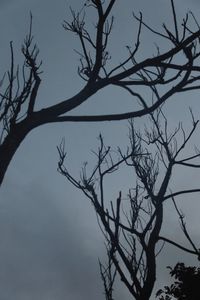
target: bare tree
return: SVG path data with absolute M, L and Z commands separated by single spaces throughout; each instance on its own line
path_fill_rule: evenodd
M 100 135 L 100 146 L 95 154 L 97 158 L 96 165 L 89 175 L 85 165 L 83 168 L 80 179 L 75 179 L 64 164 L 66 154 L 63 143 L 58 147 L 60 159 L 58 165 L 58 171 L 68 179 L 74 186 L 82 191 L 91 202 L 96 212 L 99 224 L 106 240 L 108 258 L 108 262 L 101 271 L 107 299 L 113 299 L 112 290 L 116 272 L 134 299 L 139 300 L 148 300 L 152 293 L 157 273 L 157 257 L 165 243 L 192 254 L 199 258 L 199 249 L 192 240 L 186 226 L 183 214 L 179 208 L 177 202 L 180 196 L 200 192 L 200 188 L 190 188 L 182 190 L 172 191 L 171 184 L 174 180 L 172 173 L 178 165 L 187 168 L 200 168 L 198 161 L 200 154 L 197 149 L 194 154 L 187 156 L 184 151 L 191 139 L 198 125 L 192 114 L 192 129 L 186 133 L 181 123 L 173 132 L 169 133 L 167 120 L 161 109 L 151 114 L 149 128 L 145 127 L 144 132 L 135 130 L 134 122 L 130 122 L 130 145 L 125 154 L 118 148 L 118 159 L 114 158 L 115 153 L 110 147 L 106 147 Z M 109 177 L 125 165 L 132 170 L 132 183 L 135 179 L 135 186 L 130 187 L 127 193 L 120 191 L 116 200 L 109 201 L 105 184 L 109 181 Z M 180 220 L 181 228 L 188 243 L 188 247 L 163 235 L 164 210 L 166 202 L 173 202 L 175 212 Z M 116 189 L 120 185 L 118 181 Z
M 173 95 L 180 92 L 199 89 L 198 81 L 200 77 L 199 56 L 200 52 L 199 47 L 200 29 L 193 14 L 187 15 L 182 21 L 182 25 L 178 23 L 173 0 L 171 0 L 172 16 L 174 28 L 170 30 L 167 25 L 163 25 L 163 30 L 160 32 L 154 29 L 144 21 L 141 12 L 138 16 L 132 15 L 138 23 L 138 29 L 135 42 L 127 47 L 127 55 L 120 63 L 114 66 L 108 63 L 113 61 L 108 48 L 108 43 L 112 29 L 114 18 L 111 14 L 116 0 L 103 1 L 99 0 L 87 0 L 79 13 L 72 10 L 72 21 L 64 21 L 63 25 L 64 29 L 76 35 L 80 42 L 80 50 L 76 52 L 80 55 L 80 64 L 78 68 L 78 74 L 85 83 L 84 87 L 73 96 L 53 105 L 40 110 L 35 109 L 38 91 L 41 84 L 41 64 L 38 60 L 38 47 L 34 45 L 32 33 L 32 16 L 29 33 L 22 47 L 22 53 L 24 57 L 24 63 L 22 67 L 16 67 L 12 42 L 10 46 L 11 52 L 11 63 L 9 71 L 4 75 L 0 83 L 0 126 L 1 130 L 0 149 L 0 184 L 2 183 L 5 173 L 12 158 L 20 144 L 31 130 L 43 124 L 55 122 L 94 122 L 110 120 L 119 120 L 143 116 L 153 111 Z M 68 114 L 98 91 L 108 86 L 119 87 L 125 90 L 135 101 L 135 110 L 124 113 L 103 115 L 87 115 L 77 116 Z M 155 48 L 157 52 L 142 59 L 136 58 L 140 48 L 140 39 L 143 28 L 167 42 L 165 51 L 160 52 L 159 48 Z M 97 22 L 92 33 L 88 30 L 85 20 L 85 14 L 87 9 L 92 9 L 96 15 Z M 144 86 L 154 93 L 154 103 L 142 93 Z M 189 18 L 195 25 L 189 25 Z

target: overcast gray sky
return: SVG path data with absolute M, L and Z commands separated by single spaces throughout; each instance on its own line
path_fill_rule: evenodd
M 82 162 L 89 159 L 91 152 L 97 145 L 96 138 L 101 131 L 107 143 L 116 145 L 123 145 L 127 139 L 127 121 L 118 123 L 92 124 L 53 124 L 38 128 L 29 135 L 18 150 L 7 172 L 0 194 L 0 300 L 33 300 L 37 299 L 46 300 L 60 300 L 67 299 L 74 300 L 103 299 L 103 287 L 100 279 L 98 265 L 98 257 L 103 259 L 105 255 L 102 235 L 96 223 L 95 215 L 92 208 L 86 199 L 60 176 L 56 170 L 58 157 L 56 148 L 62 137 L 66 137 L 67 148 L 70 158 L 69 165 L 74 173 L 78 175 Z M 33 14 L 33 27 L 34 37 L 40 49 L 40 57 L 43 62 L 42 86 L 40 91 L 38 107 L 43 107 L 69 97 L 80 90 L 82 83 L 77 74 L 78 57 L 73 50 L 78 47 L 77 41 L 62 29 L 61 22 L 69 17 L 69 5 L 76 9 L 81 6 L 84 1 L 78 0 L 61 0 L 57 1 L 47 0 L 0 0 L 0 35 L 1 39 L 0 56 L 0 75 L 9 67 L 9 43 L 12 39 L 16 52 L 16 61 L 20 59 L 20 50 L 21 44 L 28 30 L 29 12 Z M 127 0 L 119 2 L 115 10 L 116 20 L 111 46 L 117 59 L 126 52 L 123 47 L 133 37 L 134 27 L 130 28 L 131 20 L 131 11 L 143 11 L 145 19 L 155 26 L 161 26 L 163 21 L 169 21 L 169 1 L 159 0 Z M 118 90 L 114 91 L 107 90 L 97 95 L 95 103 L 89 102 L 80 109 L 82 113 L 112 112 L 113 104 L 116 112 L 121 110 L 123 94 Z M 175 123 L 181 119 L 188 123 L 188 97 L 184 96 L 173 105 L 170 101 L 168 109 L 170 120 Z M 199 236 L 199 215 L 196 206 L 198 199 L 194 199 L 194 211 L 185 199 L 188 220 L 194 219 L 190 227 L 194 238 Z M 177 12 L 182 16 L 191 9 L 200 17 L 200 5 L 198 1 L 176 0 Z M 158 258 L 163 269 L 169 262 L 176 263 L 180 253 L 169 248 Z M 193 95 L 189 98 L 190 106 L 194 107 L 195 113 L 199 114 L 198 99 L 199 95 Z M 123 296 L 125 300 L 130 299 L 121 285 L 118 289 L 116 300 Z M 186 184 L 189 179 L 183 174 L 179 174 L 178 184 Z M 167 271 L 160 274 L 159 282 L 163 283 L 166 278 Z M 167 233 L 175 235 L 178 229 L 169 227 Z M 118 186 L 112 186 L 112 193 L 118 195 Z M 131 101 L 127 98 L 127 106 L 123 105 L 125 110 L 131 107 Z M 170 215 L 171 224 L 175 227 L 176 222 Z M 186 263 L 192 262 L 189 256 L 185 256 Z M 148 42 L 148 33 L 143 34 Z M 143 52 L 147 53 L 148 49 Z

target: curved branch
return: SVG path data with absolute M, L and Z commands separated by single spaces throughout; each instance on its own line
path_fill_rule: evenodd
M 164 201 L 170 198 L 175 197 L 179 195 L 193 193 L 200 192 L 200 189 L 191 189 L 189 190 L 184 190 L 173 193 L 168 195 L 163 198 L 163 202 Z
M 171 244 L 180 249 L 191 254 L 199 256 L 199 253 L 195 252 L 197 251 L 191 250 L 169 239 L 161 236 L 159 236 L 158 239 L 161 240 L 162 240 L 170 244 Z

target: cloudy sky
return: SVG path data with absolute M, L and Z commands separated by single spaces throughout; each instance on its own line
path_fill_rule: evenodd
M 101 131 L 107 143 L 116 145 L 125 145 L 127 138 L 127 121 L 119 123 L 93 124 L 51 124 L 36 129 L 25 140 L 16 154 L 9 168 L 0 192 L 0 300 L 33 300 L 37 299 L 46 300 L 59 300 L 68 299 L 72 300 L 103 299 L 103 290 L 98 267 L 98 258 L 104 259 L 105 255 L 102 235 L 96 223 L 95 215 L 88 201 L 56 172 L 58 158 L 56 146 L 65 135 L 69 159 L 69 166 L 74 174 L 78 175 L 83 161 L 90 159 L 91 152 L 97 145 L 96 138 Z M 42 86 L 39 95 L 38 107 L 43 107 L 67 98 L 79 91 L 83 84 L 77 74 L 78 58 L 74 50 L 78 48 L 78 44 L 75 38 L 64 31 L 61 25 L 63 20 L 69 18 L 69 5 L 76 9 L 81 7 L 84 1 L 78 0 L 0 0 L 0 36 L 1 40 L 0 55 L 0 75 L 9 67 L 9 43 L 12 39 L 15 49 L 16 61 L 20 61 L 20 47 L 28 30 L 29 12 L 33 13 L 33 25 L 34 37 L 40 49 L 40 57 L 43 62 Z M 118 3 L 115 10 L 116 21 L 111 46 L 114 59 L 120 60 L 120 56 L 125 54 L 124 48 L 134 36 L 135 31 L 131 18 L 131 10 L 137 12 L 142 10 L 146 19 L 154 26 L 161 26 L 163 22 L 169 21 L 169 1 L 159 0 L 125 0 Z M 97 95 L 81 108 L 80 112 L 85 113 L 112 112 L 114 106 L 116 112 L 121 111 L 122 103 L 125 110 L 131 107 L 131 102 L 128 98 L 126 106 L 124 104 L 124 95 L 119 90 L 113 91 L 107 90 Z M 173 124 L 182 119 L 188 124 L 188 96 L 182 96 L 175 104 L 169 103 L 169 117 Z M 176 0 L 177 12 L 181 17 L 189 10 L 193 10 L 200 17 L 200 5 L 197 0 Z M 197 228 L 199 221 L 197 208 L 193 209 L 185 203 L 188 220 L 194 219 L 190 226 L 193 236 L 197 238 L 199 233 Z M 170 248 L 164 251 L 158 260 L 163 268 L 171 262 L 176 263 L 178 254 Z M 191 95 L 190 104 L 198 115 L 199 109 L 197 103 L 198 95 Z M 125 300 L 130 299 L 121 286 L 118 290 L 116 300 L 123 296 Z M 179 174 L 178 182 L 183 186 L 190 180 L 183 174 Z M 160 284 L 166 280 L 166 272 L 160 273 Z M 148 34 L 144 32 L 145 46 L 149 45 Z M 168 227 L 168 233 L 175 234 L 177 229 Z M 118 186 L 112 186 L 112 192 L 118 194 Z M 191 263 L 193 259 L 184 255 L 186 262 Z M 176 223 L 169 215 L 168 219 L 174 224 Z M 148 53 L 146 47 L 143 54 Z

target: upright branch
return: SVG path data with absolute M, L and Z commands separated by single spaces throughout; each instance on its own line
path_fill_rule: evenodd
M 38 62 L 38 57 L 39 51 L 36 44 L 33 43 L 32 28 L 32 15 L 30 15 L 30 27 L 28 35 L 26 37 L 22 46 L 22 52 L 25 59 L 21 68 L 18 64 L 16 67 L 12 41 L 10 42 L 11 64 L 8 72 L 4 74 L 3 78 L 0 83 L 0 161 L 0 185 L 4 177 L 7 168 L 12 158 L 20 144 L 30 130 L 36 127 L 36 123 L 33 122 L 32 117 L 34 113 L 36 102 L 41 81 L 40 74 L 41 62 Z
M 200 188 L 173 191 L 169 188 L 171 181 L 175 180 L 171 174 L 174 169 L 181 164 L 185 168 L 200 167 L 196 160 L 200 158 L 200 154 L 192 155 L 184 158 L 184 151 L 192 137 L 198 124 L 193 118 L 191 130 L 186 132 L 180 123 L 173 132 L 169 133 L 167 120 L 161 109 L 149 115 L 149 126 L 144 128 L 143 132 L 136 130 L 135 125 L 131 120 L 129 136 L 130 144 L 125 155 L 119 148 L 117 159 L 115 151 L 105 145 L 102 136 L 99 137 L 100 145 L 96 153 L 97 164 L 89 175 L 85 165 L 81 173 L 80 179 L 75 178 L 64 164 L 66 154 L 63 143 L 58 147 L 59 155 L 58 171 L 67 178 L 67 180 L 84 193 L 91 202 L 97 215 L 98 222 L 105 238 L 109 263 L 101 268 L 101 274 L 104 284 L 106 299 L 113 299 L 113 286 L 116 272 L 132 296 L 137 300 L 149 300 L 155 283 L 157 269 L 156 265 L 157 257 L 166 243 L 199 257 L 199 249 L 191 238 L 177 203 L 179 197 L 184 195 L 200 192 Z M 167 201 L 173 201 L 176 212 L 181 221 L 181 228 L 186 239 L 189 243 L 188 247 L 172 239 L 161 235 L 164 219 L 164 205 Z M 118 170 L 118 173 L 123 165 L 134 171 L 131 183 L 135 181 L 135 186 L 130 186 L 126 194 L 119 189 L 117 198 L 109 202 L 105 182 L 109 183 L 109 177 Z M 180 163 L 191 161 L 190 166 Z M 129 181 L 129 175 L 122 175 Z
M 41 82 L 40 75 L 40 71 L 39 71 L 41 64 L 37 62 L 37 58 L 39 51 L 36 45 L 37 44 L 33 44 L 32 28 L 32 14 L 30 20 L 30 29 L 28 34 L 26 37 L 22 46 L 22 52 L 24 56 L 24 61 L 21 71 L 19 66 L 15 67 L 15 61 L 13 49 L 13 44 L 11 41 L 10 44 L 11 61 L 10 70 L 6 73 L 5 73 L 0 86 L 1 90 L 0 95 L 0 118 L 1 130 L 0 145 L 3 143 L 7 135 L 9 135 L 12 130 L 17 124 L 20 120 L 25 118 L 26 114 L 31 115 L 35 108 L 35 102 L 37 97 L 37 93 Z M 20 78 L 20 71 L 22 76 Z M 7 86 L 6 83 L 6 78 L 7 80 Z
M 105 299 L 108 300 L 113 300 L 113 287 L 117 272 L 117 271 L 113 263 L 111 255 L 111 249 L 108 244 L 107 247 L 107 254 L 108 260 L 107 264 L 102 264 L 99 260 L 99 264 L 101 276 L 104 285 L 105 295 Z

